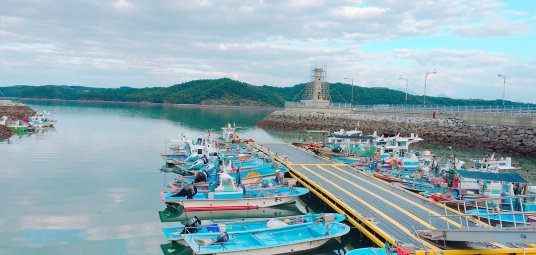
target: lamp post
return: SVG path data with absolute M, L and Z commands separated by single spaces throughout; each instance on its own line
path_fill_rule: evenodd
M 353 77 L 351 78 L 346 77 L 343 79 L 347 80 L 350 79 L 351 81 L 351 92 L 352 90 L 351 95 L 351 100 L 350 104 L 354 103 L 353 102 Z
M 438 72 L 435 69 L 434 70 L 430 72 L 426 71 L 425 76 L 425 81 L 424 96 L 424 105 L 426 105 L 426 86 L 427 76 L 431 74 L 435 74 Z
M 401 80 L 405 80 L 406 82 L 406 91 L 405 100 L 405 104 L 407 107 L 407 102 L 408 96 L 407 92 L 408 88 L 408 78 L 404 78 L 401 74 L 400 77 L 397 79 Z
M 498 77 L 502 77 L 503 79 L 503 109 L 505 105 L 505 90 L 506 76 L 501 74 L 498 74 Z

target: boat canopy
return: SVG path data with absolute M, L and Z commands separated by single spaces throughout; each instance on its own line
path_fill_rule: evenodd
M 457 174 L 463 178 L 469 178 L 486 180 L 493 181 L 499 181 L 515 183 L 529 183 L 527 180 L 520 175 L 516 173 L 496 173 L 476 171 L 460 170 L 455 170 Z

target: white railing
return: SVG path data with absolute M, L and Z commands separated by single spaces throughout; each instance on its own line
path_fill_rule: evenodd
M 445 220 L 447 224 L 447 229 L 455 229 L 460 228 L 451 226 L 452 222 L 456 222 L 464 228 L 478 227 L 479 228 L 486 227 L 491 229 L 502 228 L 506 225 L 511 229 L 523 229 L 536 227 L 532 221 L 532 219 L 536 220 L 536 211 L 530 209 L 535 207 L 535 195 L 524 195 L 474 199 L 468 200 L 461 200 L 439 201 L 428 204 L 430 225 L 432 226 L 431 218 L 440 218 Z M 444 215 L 433 215 L 429 208 L 435 203 L 443 204 L 444 211 Z M 447 210 L 448 205 L 459 212 L 459 214 L 452 213 Z M 474 223 L 473 219 L 477 219 L 487 224 Z M 511 208 L 509 209 L 499 209 L 499 204 Z
M 364 105 L 352 105 L 348 103 L 332 103 L 330 103 L 330 108 L 352 108 L 353 111 L 388 112 L 419 113 L 431 114 L 435 110 L 439 114 L 455 115 L 464 114 L 482 115 L 503 116 L 513 116 L 536 117 L 536 107 L 529 105 L 508 105 L 504 106 L 500 105 L 478 105 L 474 106 L 466 105 L 414 105 L 386 104 Z M 300 102 L 285 102 L 285 107 L 307 107 L 306 105 Z
M 449 114 L 453 115 L 460 114 L 488 115 L 501 116 L 515 116 L 536 117 L 536 107 L 532 106 L 488 106 L 478 106 L 456 105 L 379 105 L 354 105 L 351 109 L 358 111 L 383 111 L 390 112 L 388 111 L 415 113 L 424 113 L 429 114 L 435 110 L 439 114 Z

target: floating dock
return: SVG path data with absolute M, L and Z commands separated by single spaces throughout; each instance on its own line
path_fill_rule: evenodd
M 415 254 L 536 254 L 536 245 L 529 243 L 475 242 L 453 242 L 435 241 L 423 238 L 415 234 L 419 230 L 438 230 L 458 228 L 464 230 L 470 228 L 477 229 L 479 222 L 475 220 L 467 221 L 456 221 L 458 212 L 452 209 L 436 205 L 416 194 L 412 193 L 371 176 L 364 172 L 340 163 L 326 159 L 285 143 L 255 143 L 254 147 L 268 155 L 274 156 L 281 163 L 289 169 L 291 177 L 296 178 L 300 184 L 308 189 L 336 211 L 347 215 L 347 220 L 380 247 L 384 247 L 386 242 L 394 245 L 401 243 L 415 247 Z M 536 239 L 526 241 L 536 243 Z

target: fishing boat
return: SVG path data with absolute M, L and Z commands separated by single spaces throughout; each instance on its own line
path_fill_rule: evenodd
M 495 158 L 494 153 L 489 157 L 478 159 L 472 159 L 473 166 L 466 170 L 480 171 L 485 172 L 489 172 L 508 173 L 515 172 L 516 168 L 516 164 L 512 163 L 512 159 L 510 157 L 502 158 L 504 157 L 499 158 Z
M 297 204 L 284 204 L 272 207 L 264 208 L 258 208 L 246 210 L 234 210 L 212 211 L 185 212 L 183 207 L 178 204 L 167 204 L 164 210 L 159 211 L 159 217 L 161 222 L 181 222 L 183 223 L 194 216 L 195 216 L 202 220 L 211 220 L 215 222 L 222 221 L 229 221 L 230 219 L 237 220 L 247 220 L 253 218 L 268 218 L 299 215 L 304 213 L 295 205 Z
M 165 236 L 169 241 L 175 241 L 187 244 L 184 240 L 184 235 L 196 233 L 200 234 L 205 233 L 227 232 L 228 234 L 232 234 L 236 232 L 251 231 L 260 230 L 268 228 L 284 228 L 299 224 L 313 224 L 320 221 L 324 221 L 325 217 L 333 218 L 335 222 L 342 222 L 347 216 L 340 214 L 306 214 L 289 217 L 279 217 L 263 219 L 248 219 L 244 220 L 214 223 L 212 220 L 201 220 L 195 216 L 187 221 L 184 225 L 178 227 L 166 228 L 162 229 Z
M 401 180 L 400 178 L 396 177 L 393 175 L 389 173 L 383 172 L 373 172 L 373 176 L 379 179 L 381 179 L 388 182 L 400 182 Z
M 221 128 L 222 130 L 222 134 L 220 137 L 216 138 L 216 141 L 219 145 L 224 146 L 230 146 L 231 144 L 238 143 L 242 142 L 242 139 L 240 138 L 236 132 L 236 124 L 231 125 L 229 122 L 227 125 Z
M 15 120 L 10 118 L 7 116 L 2 116 L 4 117 L 0 117 L 0 125 L 4 125 L 10 128 L 12 131 L 17 132 L 25 132 L 29 131 L 29 128 L 27 124 L 19 120 Z
M 58 121 L 50 119 L 49 117 L 52 113 L 44 111 L 42 112 L 38 112 L 33 116 L 29 117 L 28 120 L 29 125 L 35 128 L 46 128 L 53 127 L 56 122 Z
M 276 187 L 252 189 L 246 189 L 235 184 L 235 179 L 223 171 L 220 176 L 219 185 L 213 190 L 201 190 L 199 193 L 196 186 L 191 184 L 184 186 L 179 192 L 163 190 L 160 194 L 162 200 L 167 204 L 181 204 L 186 211 L 224 210 L 249 209 L 274 206 L 282 204 L 294 202 L 300 196 L 309 192 L 306 188 L 296 187 L 290 185 L 286 187 Z
M 349 251 L 346 255 L 387 255 L 391 254 L 386 251 L 386 249 L 382 248 L 375 248 L 370 247 L 366 248 L 362 248 Z
M 331 239 L 345 235 L 350 231 L 350 227 L 345 224 L 336 222 L 334 217 L 331 218 L 325 217 L 324 221 L 314 224 L 295 224 L 284 227 L 266 228 L 259 230 L 252 230 L 230 233 L 225 232 L 215 233 L 187 234 L 184 239 L 192 249 L 195 254 L 231 254 L 235 255 L 244 254 L 284 254 L 307 251 L 317 248 L 323 245 Z
M 378 137 L 375 135 L 363 135 L 363 132 L 357 129 L 349 130 L 341 129 L 332 133 L 331 135 L 327 137 L 325 148 L 340 148 L 342 157 L 351 159 L 359 156 L 363 156 L 363 152 L 365 151 L 365 148 L 371 145 L 371 141 Z
M 414 253 L 410 253 L 400 246 L 394 247 L 396 248 L 391 248 L 387 245 L 386 244 L 386 248 L 375 248 L 371 247 L 367 248 L 362 248 L 349 251 L 346 255 L 391 255 L 389 254 L 396 255 L 407 255 L 412 254 Z
M 228 160 L 217 160 L 223 164 L 218 167 L 219 163 L 215 166 L 212 167 L 213 171 L 209 166 L 206 171 L 204 170 L 199 172 L 192 176 L 187 177 L 185 176 L 180 178 L 175 182 L 169 183 L 170 187 L 176 189 L 180 189 L 185 185 L 193 183 L 198 188 L 208 188 L 211 183 L 219 183 L 219 180 L 221 172 L 225 172 L 235 179 L 237 185 L 244 185 L 248 186 L 257 185 L 265 183 L 271 186 L 279 184 L 279 180 L 281 180 L 288 171 L 287 167 L 281 166 L 275 162 L 271 164 L 261 164 L 256 166 L 252 166 L 249 168 L 241 166 L 235 168 L 232 162 Z M 273 179 L 277 183 L 271 183 Z M 219 171 L 215 171 L 213 170 L 219 169 Z

